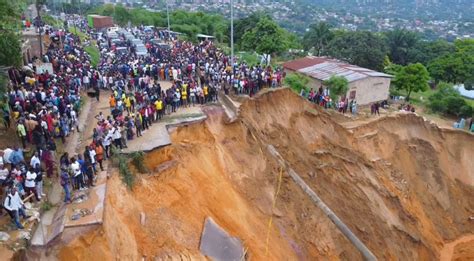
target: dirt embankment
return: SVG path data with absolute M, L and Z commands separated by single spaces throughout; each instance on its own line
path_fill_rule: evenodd
M 348 130 L 333 121 L 328 114 L 287 90 L 278 90 L 244 102 L 239 118 L 233 124 L 224 124 L 221 108 L 210 107 L 206 109 L 209 118 L 206 122 L 177 128 L 172 135 L 173 145 L 147 154 L 146 162 L 154 174 L 140 176 L 134 191 L 127 191 L 116 175 L 109 181 L 103 229 L 79 237 L 61 250 L 59 257 L 69 260 L 90 258 L 138 260 L 143 257 L 152 258 L 203 258 L 198 251 L 200 237 L 205 217 L 210 216 L 222 227 L 242 240 L 251 259 L 258 260 L 332 259 L 357 260 L 362 258 L 356 250 L 285 174 L 273 214 L 271 208 L 280 170 L 278 165 L 266 150 L 266 144 L 272 144 L 312 188 L 374 253 L 380 260 L 436 260 L 446 244 L 474 231 L 474 222 L 468 219 L 474 215 L 474 178 L 473 170 L 474 136 L 456 131 L 442 130 L 411 115 L 386 118 Z M 461 245 L 453 247 L 448 256 L 463 259 L 472 255 L 473 241 L 462 241 Z M 266 239 L 269 218 L 275 216 L 267 246 Z M 146 216 L 144 224 L 139 221 L 141 212 Z

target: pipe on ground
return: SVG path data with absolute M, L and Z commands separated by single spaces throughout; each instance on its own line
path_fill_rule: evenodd
M 319 197 L 304 181 L 292 168 L 288 166 L 286 162 L 279 153 L 274 147 L 273 145 L 268 145 L 268 149 L 271 154 L 276 157 L 278 161 L 282 166 L 286 168 L 288 173 L 292 178 L 302 189 L 311 199 L 315 205 L 321 209 L 325 214 L 336 226 L 352 244 L 356 247 L 366 260 L 373 261 L 378 260 L 375 256 L 365 245 L 343 222 Z

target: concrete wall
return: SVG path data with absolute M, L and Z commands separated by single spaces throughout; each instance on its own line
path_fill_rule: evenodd
M 391 78 L 381 77 L 370 77 L 357 81 L 351 82 L 349 85 L 349 90 L 347 94 L 348 99 L 352 97 L 350 95 L 352 91 L 356 91 L 355 97 L 356 102 L 361 105 L 369 104 L 373 102 L 380 101 L 388 99 L 389 94 L 389 90 Z

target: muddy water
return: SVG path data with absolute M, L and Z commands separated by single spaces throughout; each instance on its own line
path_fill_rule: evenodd
M 474 234 L 470 234 L 472 235 L 466 235 L 461 237 L 454 241 L 448 243 L 444 245 L 443 249 L 441 249 L 440 254 L 440 261 L 448 261 L 452 260 L 454 252 L 455 247 L 458 245 L 462 243 L 466 243 L 471 242 L 474 248 Z

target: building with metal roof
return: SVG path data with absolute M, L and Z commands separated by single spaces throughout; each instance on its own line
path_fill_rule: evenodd
M 348 99 L 355 100 L 360 104 L 369 104 L 373 102 L 384 100 L 388 98 L 389 94 L 390 81 L 393 76 L 383 73 L 353 65 L 334 59 L 326 57 L 320 57 L 309 56 L 302 58 L 287 62 L 283 64 L 285 71 L 304 74 L 311 78 L 311 88 L 318 89 L 321 87 L 325 88 L 324 82 L 334 76 L 340 76 L 346 78 L 349 83 L 349 90 L 346 96 Z

